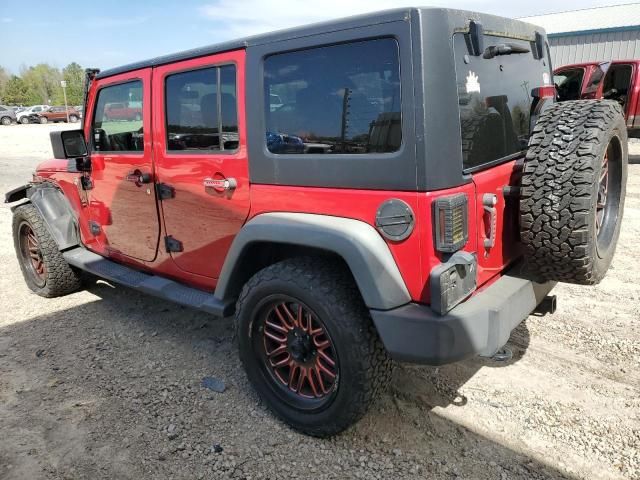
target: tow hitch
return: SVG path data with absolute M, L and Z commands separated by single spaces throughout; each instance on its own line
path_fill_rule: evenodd
M 557 305 L 557 300 L 555 295 L 551 295 L 545 297 L 536 308 L 533 313 L 538 316 L 543 316 L 547 314 L 551 314 L 555 313 Z

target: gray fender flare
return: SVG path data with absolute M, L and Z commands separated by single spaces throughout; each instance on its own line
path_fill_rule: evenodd
M 328 251 L 338 255 L 345 261 L 352 273 L 366 305 L 372 309 L 388 310 L 409 303 L 411 298 L 406 286 L 389 248 L 379 234 L 370 224 L 354 219 L 314 214 L 300 213 L 273 212 L 258 215 L 245 224 L 233 241 L 223 266 L 215 292 L 215 297 L 222 301 L 228 300 L 237 288 L 238 279 L 242 277 L 240 261 L 250 245 L 257 242 L 285 244 L 311 247 Z
M 26 203 L 26 198 L 36 208 L 42 217 L 46 227 L 58 246 L 59 250 L 63 251 L 79 245 L 80 243 L 78 236 L 76 216 L 68 200 L 60 190 L 52 184 L 46 183 L 29 185 L 13 190 L 7 194 L 5 202 L 11 202 L 22 200 L 21 204 Z M 15 208 L 20 205 L 16 205 L 11 208 Z

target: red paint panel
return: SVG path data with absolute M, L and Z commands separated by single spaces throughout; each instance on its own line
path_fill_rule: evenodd
M 481 285 L 493 277 L 499 274 L 521 254 L 520 248 L 518 227 L 519 203 L 517 197 L 505 197 L 503 193 L 503 187 L 507 185 L 517 185 L 518 183 L 514 177 L 515 160 L 474 174 L 473 181 L 476 187 L 476 210 L 473 222 L 477 227 L 476 239 L 478 262 L 478 285 Z M 486 249 L 484 240 L 490 237 L 490 215 L 483 207 L 483 198 L 485 194 L 495 195 L 497 202 L 495 206 L 496 212 L 496 233 L 494 246 Z

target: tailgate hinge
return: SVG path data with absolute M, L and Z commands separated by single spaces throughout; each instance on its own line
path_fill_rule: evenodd
M 156 183 L 156 195 L 159 200 L 163 200 L 170 199 L 175 197 L 175 189 L 171 186 L 164 183 Z
M 183 246 L 182 242 L 169 235 L 164 237 L 166 250 L 168 252 L 182 252 L 183 250 Z

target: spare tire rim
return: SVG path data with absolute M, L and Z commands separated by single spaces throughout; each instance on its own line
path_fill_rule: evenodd
M 602 164 L 600 175 L 597 199 L 596 208 L 596 235 L 599 236 L 605 217 L 607 202 L 609 171 L 609 147 L 608 147 L 604 154 Z
M 266 371 L 274 383 L 276 393 L 287 403 L 295 407 L 305 409 L 323 407 L 331 400 L 336 389 L 339 375 L 339 364 L 334 344 L 324 324 L 316 314 L 307 306 L 295 299 L 287 297 L 273 300 L 262 308 L 258 323 L 261 334 L 254 337 L 261 345 L 256 347 L 260 349 L 260 356 Z
M 25 222 L 21 224 L 19 231 L 20 241 L 20 245 L 23 263 L 31 273 L 33 279 L 37 286 L 42 287 L 46 284 L 46 274 L 47 270 L 37 236 L 29 224 Z

